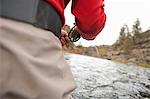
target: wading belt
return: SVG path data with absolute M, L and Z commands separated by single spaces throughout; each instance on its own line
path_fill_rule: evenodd
M 45 0 L 0 0 L 0 16 L 6 18 L 14 19 L 20 21 L 29 23 L 38 27 L 41 28 L 52 31 L 57 37 L 60 37 L 61 29 L 62 24 L 61 21 L 60 17 L 57 11 Z

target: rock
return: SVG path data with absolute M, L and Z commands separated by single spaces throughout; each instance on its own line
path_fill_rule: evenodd
M 137 60 L 137 58 L 131 58 L 127 61 L 130 62 L 136 62 Z
M 104 57 L 104 59 L 111 60 L 113 59 L 110 57 Z

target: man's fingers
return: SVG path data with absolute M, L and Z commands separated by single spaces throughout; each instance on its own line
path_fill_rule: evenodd
M 66 42 L 69 42 L 70 41 L 67 35 L 65 38 Z
M 62 30 L 61 31 L 61 36 L 65 37 L 69 35 L 68 34 L 66 31 Z
M 65 44 L 63 40 L 62 40 L 60 40 L 63 47 Z
M 62 45 L 65 45 L 67 43 L 64 37 L 61 37 L 60 42 L 61 40 Z
M 60 40 L 62 44 L 62 46 L 66 45 L 70 40 L 69 41 L 68 33 L 66 31 L 62 30 L 61 31 L 61 35 Z

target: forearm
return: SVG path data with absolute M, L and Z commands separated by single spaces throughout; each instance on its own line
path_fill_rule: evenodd
M 104 8 L 103 0 L 85 0 L 87 1 L 81 0 L 75 0 L 73 1 L 72 12 L 75 16 L 76 20 L 76 24 L 79 30 L 82 37 L 88 40 L 93 39 L 98 35 L 103 28 L 105 23 L 106 17 L 105 12 L 104 14 L 104 10 L 103 6 Z

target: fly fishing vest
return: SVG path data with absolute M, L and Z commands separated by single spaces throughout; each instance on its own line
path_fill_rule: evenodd
M 61 29 L 62 24 L 61 21 L 60 17 L 57 11 L 45 0 L 0 0 L 0 5 L 1 3 L 0 10 L 0 16 L 6 18 L 8 18 L 20 21 L 29 23 L 40 28 L 41 28 L 52 31 L 57 37 L 60 37 Z

